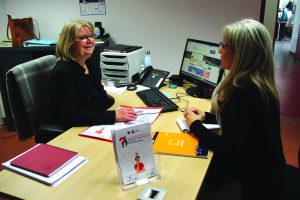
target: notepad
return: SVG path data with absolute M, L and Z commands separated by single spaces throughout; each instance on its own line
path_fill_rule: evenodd
M 189 128 L 188 126 L 185 118 L 178 118 L 177 117 L 176 122 L 181 130 L 182 132 L 187 133 L 189 132 Z M 216 129 L 220 129 L 220 125 L 216 124 L 210 124 L 202 123 L 204 127 L 207 127 L 205 128 L 213 130 Z
M 19 156 L 12 160 L 10 164 L 16 167 L 27 170 L 46 177 L 50 177 L 78 156 L 78 153 L 73 151 L 53 146 L 46 144 L 38 144 L 32 148 Z
M 174 133 L 160 132 L 154 132 L 156 133 L 152 133 L 153 137 L 153 145 L 154 151 L 155 153 L 171 155 L 185 156 L 194 157 L 198 157 L 207 158 L 208 152 L 207 148 L 205 147 L 200 147 L 199 149 L 198 139 L 197 137 L 191 134 Z

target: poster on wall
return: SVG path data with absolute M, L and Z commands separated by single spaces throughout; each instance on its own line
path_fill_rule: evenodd
M 82 16 L 89 15 L 105 15 L 106 13 L 106 9 L 105 0 L 79 0 L 80 12 L 80 13 Z

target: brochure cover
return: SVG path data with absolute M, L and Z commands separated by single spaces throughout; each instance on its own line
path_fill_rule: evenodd
M 185 156 L 194 157 L 198 157 L 207 158 L 208 153 L 208 149 L 204 146 L 200 146 L 197 137 L 191 134 L 174 133 L 160 132 L 157 132 L 153 133 L 153 145 L 154 151 L 155 153 L 171 155 Z
M 112 125 L 100 125 L 92 126 L 88 128 L 79 134 L 81 136 L 98 139 L 110 142 L 112 142 L 111 130 L 116 128 L 117 127 L 123 127 L 124 125 L 124 123 L 116 123 Z
M 119 176 L 120 176 L 123 185 L 128 185 L 135 182 L 153 177 L 157 175 L 157 169 L 155 165 L 152 143 L 152 137 L 150 123 L 145 123 L 141 124 L 138 124 L 118 129 L 112 130 L 113 143 L 115 155 L 116 162 L 120 172 Z

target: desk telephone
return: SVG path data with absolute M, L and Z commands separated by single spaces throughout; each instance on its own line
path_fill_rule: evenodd
M 152 66 L 148 66 L 142 71 L 137 82 L 137 84 L 138 84 L 152 88 L 159 88 L 162 84 L 169 74 L 169 72 L 167 71 L 156 69 L 155 70 Z

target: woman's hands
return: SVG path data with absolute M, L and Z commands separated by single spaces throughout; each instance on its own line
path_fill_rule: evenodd
M 116 113 L 116 122 L 131 121 L 136 119 L 137 118 L 136 113 L 134 110 L 135 109 L 129 108 L 120 108 L 115 111 Z
M 186 119 L 188 127 L 190 127 L 191 124 L 196 120 L 198 120 L 203 121 L 205 118 L 205 112 L 197 108 L 193 107 L 185 109 L 184 114 L 184 116 Z

